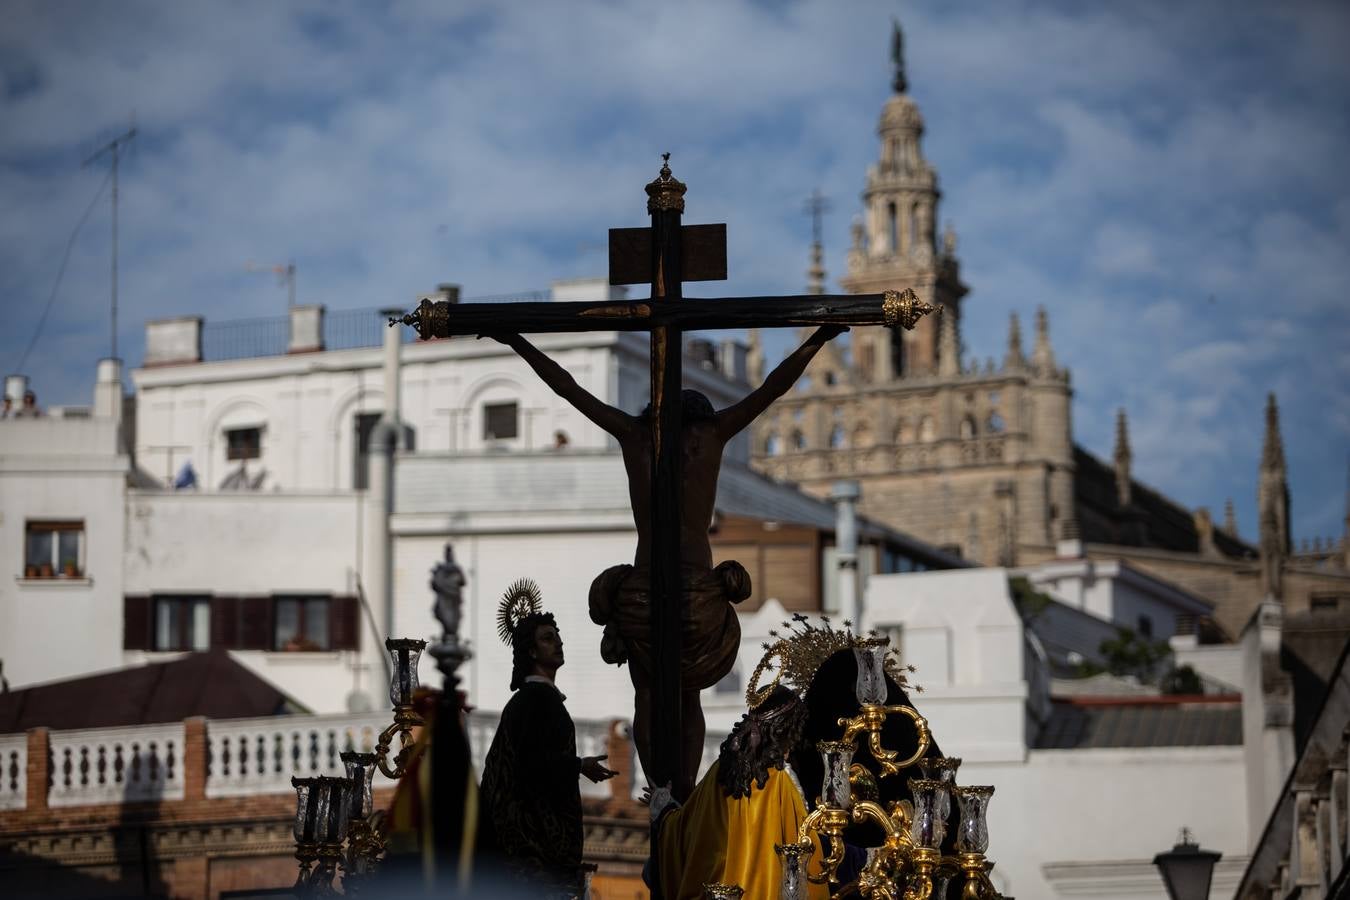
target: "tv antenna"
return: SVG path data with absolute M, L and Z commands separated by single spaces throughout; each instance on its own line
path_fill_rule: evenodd
M 295 307 L 295 290 L 296 266 L 293 259 L 284 264 L 257 264 L 250 261 L 245 264 L 245 270 L 252 272 L 270 272 L 276 275 L 278 279 L 278 284 L 286 284 L 288 293 L 288 309 Z
M 118 259 L 118 180 L 119 158 L 121 149 L 137 135 L 137 128 L 132 126 L 127 131 L 103 145 L 81 164 L 86 168 L 107 153 L 111 155 L 111 285 L 111 358 L 117 358 Z

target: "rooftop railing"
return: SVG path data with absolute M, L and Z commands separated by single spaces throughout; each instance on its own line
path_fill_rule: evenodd
M 201 360 L 211 362 L 285 355 L 291 344 L 291 316 L 277 316 L 234 320 L 204 322 L 201 327 Z M 325 311 L 322 324 L 322 348 L 326 350 L 360 349 L 381 346 L 388 324 L 378 307 L 345 310 Z M 537 290 L 467 298 L 462 303 L 543 301 L 549 299 L 549 290 Z M 401 339 L 406 344 L 417 340 L 414 329 L 404 328 Z

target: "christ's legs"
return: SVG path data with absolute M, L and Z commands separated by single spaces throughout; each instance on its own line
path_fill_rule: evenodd
M 672 785 L 672 792 L 675 798 L 683 803 L 692 792 L 702 758 L 706 725 L 698 691 L 682 691 L 681 722 L 682 736 L 679 750 L 684 767 L 684 774 L 679 783 Z M 650 687 L 635 686 L 635 710 L 633 722 L 633 737 L 643 769 L 650 783 L 652 770 L 651 735 L 652 694 Z
M 699 690 L 681 692 L 681 716 L 683 769 L 684 777 L 673 792 L 677 799 L 684 801 L 692 792 L 703 755 L 706 725 L 701 703 Z

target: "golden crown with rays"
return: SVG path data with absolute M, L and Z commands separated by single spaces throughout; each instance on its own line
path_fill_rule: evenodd
M 508 587 L 499 603 L 497 618 L 499 636 L 506 645 L 510 646 L 515 629 L 529 616 L 540 613 L 542 609 L 542 593 L 538 584 L 530 578 L 519 578 Z
M 818 626 L 803 614 L 796 614 L 782 624 L 783 631 L 775 629 L 768 633 L 775 640 L 761 644 L 765 652 L 750 678 L 746 693 L 747 706 L 752 710 L 764 703 L 776 687 L 783 685 L 803 699 L 817 672 L 830 657 L 841 650 L 887 647 L 884 665 L 886 674 L 903 688 L 912 687 L 906 675 L 915 671 L 913 666 L 901 666 L 896 649 L 889 647 L 889 639 L 874 629 L 864 635 L 854 634 L 850 620 L 843 620 L 841 629 L 834 628 L 829 616 L 820 616 Z M 767 672 L 773 672 L 772 680 L 760 687 L 760 680 Z M 912 686 L 914 690 L 921 692 L 923 687 Z

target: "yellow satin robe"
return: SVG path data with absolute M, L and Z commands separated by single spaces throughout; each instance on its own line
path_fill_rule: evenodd
M 763 789 L 752 786 L 750 797 L 729 798 L 717 783 L 718 763 L 714 763 L 684 806 L 664 817 L 659 838 L 659 862 L 662 893 L 665 900 L 701 900 L 703 884 L 718 882 L 739 885 L 744 891 L 743 900 L 778 900 L 782 867 L 773 846 L 796 841 L 799 825 L 807 814 L 804 800 L 790 776 L 782 769 L 769 769 L 769 778 Z M 820 874 L 822 853 L 818 839 L 812 835 L 814 849 L 808 869 L 811 874 Z M 827 885 L 809 884 L 809 900 L 830 900 Z

